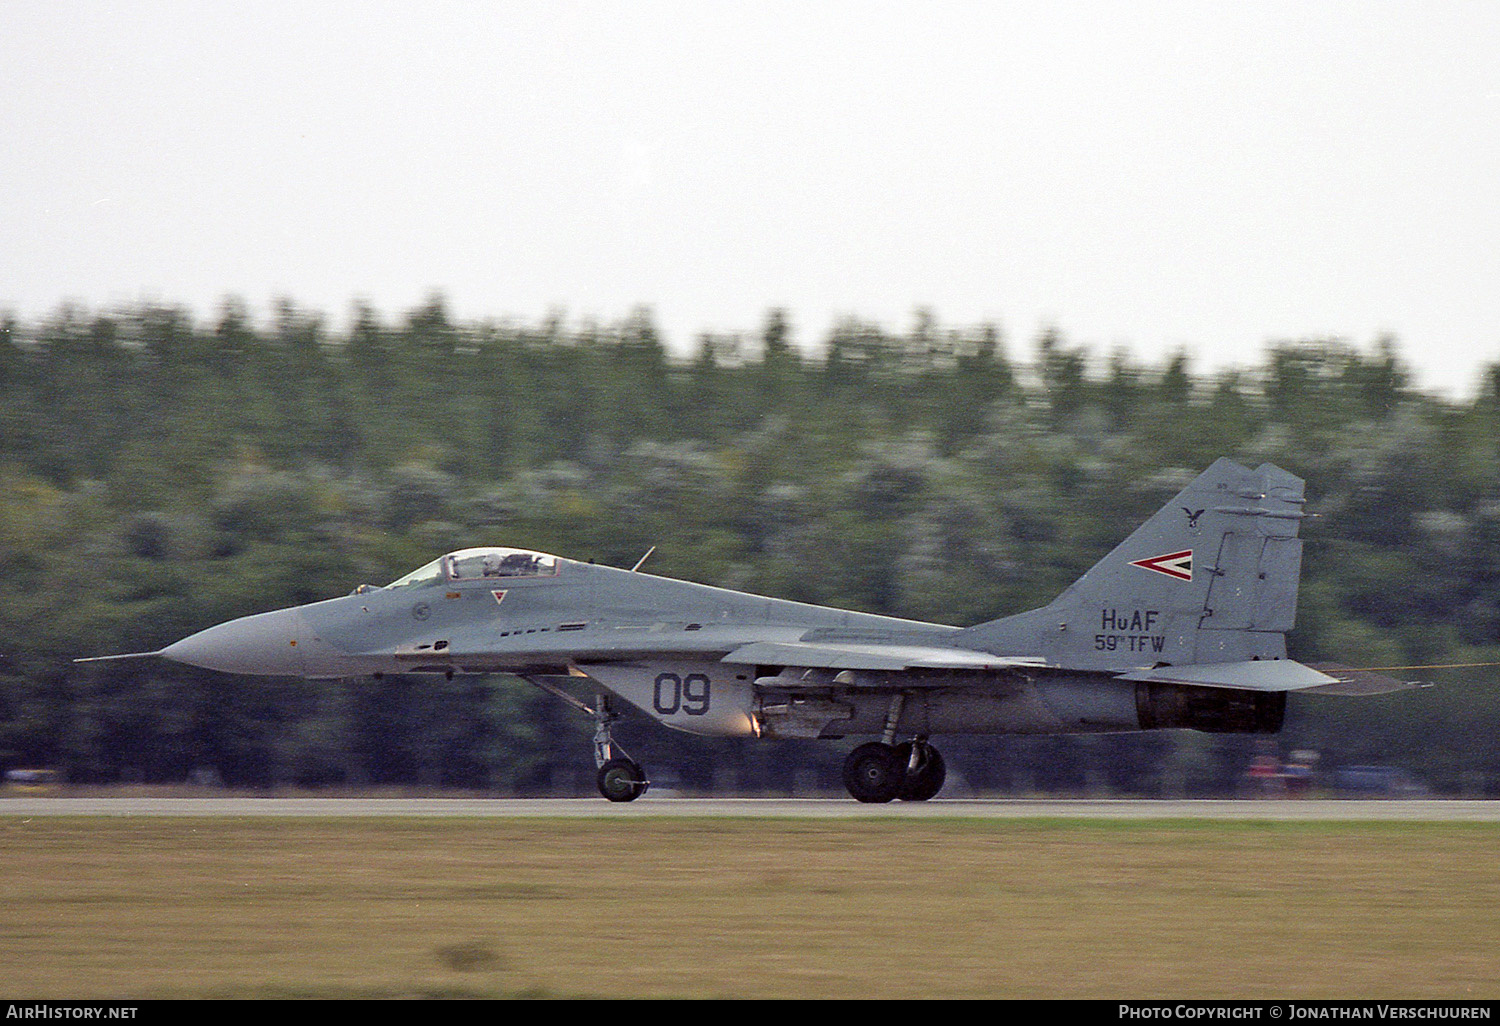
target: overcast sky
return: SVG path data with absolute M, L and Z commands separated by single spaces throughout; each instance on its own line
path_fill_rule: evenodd
M 1469 394 L 1482 364 L 1500 360 L 1500 3 L 1474 2 L 716 3 L 129 3 L 0 2 L 0 309 L 40 318 L 70 299 L 96 311 L 146 299 L 185 304 L 206 319 L 232 294 L 263 315 L 283 295 L 341 325 L 357 299 L 394 318 L 440 290 L 460 318 L 617 320 L 646 303 L 678 352 L 704 330 L 755 332 L 772 306 L 788 308 L 798 343 L 816 348 L 841 314 L 904 329 L 921 306 L 950 326 L 997 322 L 1015 355 L 1027 356 L 1045 324 L 1102 355 L 1123 346 L 1147 363 L 1185 347 L 1201 369 L 1257 361 L 1267 340 L 1337 336 L 1362 346 L 1393 332 L 1424 385 Z

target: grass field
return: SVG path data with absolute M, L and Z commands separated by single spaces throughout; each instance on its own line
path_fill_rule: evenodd
M 49 819 L 0 819 L 0 998 L 539 996 L 963 998 L 1495 998 L 1500 992 L 1500 825 L 1020 821 L 572 820 Z

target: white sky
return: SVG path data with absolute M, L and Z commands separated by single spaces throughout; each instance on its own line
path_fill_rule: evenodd
M 0 308 L 40 318 L 68 299 L 97 310 L 146 299 L 185 304 L 206 319 L 232 294 L 262 314 L 282 295 L 342 323 L 356 298 L 395 318 L 440 289 L 460 318 L 614 320 L 647 303 L 676 351 L 688 352 L 700 330 L 757 330 L 772 305 L 789 309 L 798 343 L 816 348 L 842 313 L 905 329 L 922 305 L 946 325 L 999 324 L 1014 355 L 1030 358 L 1035 333 L 1048 323 L 1101 356 L 1122 345 L 1146 363 L 1187 347 L 1200 369 L 1257 361 L 1268 339 L 1338 336 L 1362 346 L 1391 331 L 1425 386 L 1469 394 L 1483 365 L 1500 359 L 1500 3 L 1433 2 L 763 3 L 182 3 L 0 2 Z

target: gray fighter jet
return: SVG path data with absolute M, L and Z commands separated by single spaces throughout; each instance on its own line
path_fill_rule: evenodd
M 964 629 L 768 598 L 523 550 L 478 547 L 449 553 L 384 587 L 362 586 L 347 596 L 232 620 L 186 638 L 151 654 L 221 672 L 330 678 L 372 674 L 514 674 L 565 700 L 597 721 L 594 743 L 600 793 L 612 801 L 630 801 L 647 790 L 648 777 L 610 736 L 620 699 L 670 727 L 711 736 L 832 739 L 863 735 L 879 737 L 852 750 L 843 768 L 850 795 L 863 802 L 930 799 L 945 782 L 944 759 L 929 739 L 938 734 L 1105 732 L 1181 728 L 1233 733 L 1276 733 L 1292 690 L 1365 695 L 1409 685 L 1369 672 L 1288 660 L 1284 634 L 1293 627 L 1302 548 L 1303 481 L 1269 463 L 1253 470 L 1221 458 L 1047 606 Z

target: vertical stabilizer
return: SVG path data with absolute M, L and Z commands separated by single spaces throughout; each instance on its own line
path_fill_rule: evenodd
M 1296 535 L 1303 512 L 1303 480 L 1268 463 L 1254 470 L 1221 458 L 1045 608 L 970 628 L 953 639 L 959 644 L 1005 654 L 1041 654 L 1055 665 L 1089 670 L 1239 661 L 1285 657 L 1284 634 L 1294 623 L 1302 544 Z

